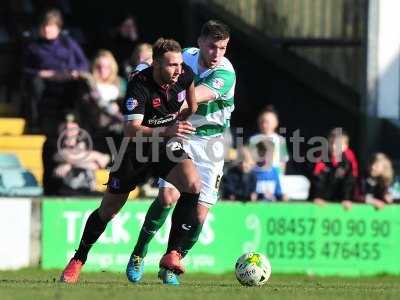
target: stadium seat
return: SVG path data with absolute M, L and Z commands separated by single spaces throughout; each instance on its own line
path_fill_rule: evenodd
M 281 176 L 281 184 L 283 192 L 283 193 L 287 195 L 290 200 L 307 200 L 309 195 L 310 183 L 310 182 L 305 176 L 299 175 L 283 175 L 285 176 Z
M 22 168 L 17 168 L 13 169 L 4 169 L 0 170 L 0 196 L 26 196 L 30 197 L 39 196 L 43 194 L 43 190 L 38 184 L 36 180 L 32 174 Z
M 25 120 L 21 118 L 0 118 L 0 135 L 14 135 L 18 136 L 23 134 L 25 126 Z
M 14 154 L 10 153 L 0 153 L 0 170 L 7 169 L 12 169 L 21 168 L 21 165 L 18 159 Z
M 29 171 L 33 173 L 37 180 L 41 183 L 42 181 L 43 168 L 42 159 L 42 147 L 46 137 L 39 135 L 31 135 L 9 136 L 0 136 L 0 153 L 13 153 L 19 160 L 24 168 L 28 169 Z
M 2 149 L 1 148 L 0 153 L 12 153 L 17 156 L 23 166 L 28 169 L 41 168 L 42 168 L 42 166 L 41 149 L 31 149 L 15 148 L 13 149 Z
M 17 148 L 20 149 L 42 149 L 43 144 L 45 140 L 45 136 L 39 135 L 7 135 L 5 136 L 0 136 L 0 148 L 3 149 Z

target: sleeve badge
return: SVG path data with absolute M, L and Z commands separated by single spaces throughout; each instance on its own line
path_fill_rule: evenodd
M 221 89 L 224 85 L 224 80 L 221 78 L 215 78 L 212 82 L 212 86 L 216 89 Z
M 131 96 L 131 98 L 128 98 L 126 102 L 126 107 L 128 111 L 131 111 L 135 109 L 138 105 L 138 102 L 135 98 L 134 100 Z

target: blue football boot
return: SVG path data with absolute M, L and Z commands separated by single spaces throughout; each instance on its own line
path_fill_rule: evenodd
M 141 279 L 143 275 L 144 271 L 144 260 L 142 257 L 132 254 L 127 265 L 126 271 L 126 275 L 129 281 L 133 283 L 138 283 Z
M 178 276 L 172 271 L 164 268 L 160 268 L 160 270 L 158 274 L 158 278 L 162 280 L 164 284 L 173 285 L 177 285 L 181 284 L 179 282 Z

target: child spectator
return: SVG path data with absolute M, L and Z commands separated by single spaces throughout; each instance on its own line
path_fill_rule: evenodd
M 252 171 L 256 178 L 256 188 L 257 198 L 260 200 L 274 201 L 279 200 L 286 200 L 286 196 L 282 192 L 280 181 L 278 168 L 273 166 L 273 162 L 272 159 L 274 151 L 274 146 L 273 141 L 262 141 L 256 144 L 256 153 L 257 161 L 255 166 Z
M 258 117 L 258 125 L 260 133 L 253 135 L 249 140 L 249 145 L 254 147 L 255 145 L 264 140 L 270 140 L 274 145 L 274 151 L 272 160 L 272 164 L 277 170 L 280 175 L 285 174 L 286 164 L 289 159 L 287 147 L 286 143 L 285 138 L 277 133 L 276 131 L 279 125 L 279 120 L 277 112 L 272 105 L 268 105 L 265 109 L 262 110 Z
M 328 137 L 328 148 L 326 160 L 324 162 L 322 153 L 320 160 L 315 164 L 312 181 L 312 189 L 311 194 L 314 195 L 313 199 L 314 203 L 321 205 L 325 204 L 327 201 L 332 202 L 341 202 L 345 208 L 350 209 L 352 202 L 355 198 L 356 187 L 356 183 L 358 175 L 358 162 L 353 152 L 349 147 L 349 136 L 340 128 L 335 128 L 330 133 Z
M 239 157 L 239 164 L 230 168 L 224 176 L 222 182 L 222 198 L 232 200 L 239 200 L 244 202 L 257 200 L 256 187 L 256 177 L 251 171 L 254 165 L 254 162 L 248 149 L 244 147 L 238 150 Z
M 363 197 L 364 202 L 371 204 L 378 209 L 383 208 L 387 204 L 393 203 L 393 197 L 389 192 L 389 188 L 393 180 L 393 169 L 391 161 L 385 154 L 381 153 L 377 153 L 372 156 L 369 166 L 367 177 L 362 180 L 362 185 L 361 185 Z

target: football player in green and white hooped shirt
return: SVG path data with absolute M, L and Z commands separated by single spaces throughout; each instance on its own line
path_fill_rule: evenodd
M 198 104 L 198 111 L 188 119 L 196 129 L 196 134 L 189 137 L 185 149 L 191 156 L 201 177 L 202 187 L 199 201 L 195 203 L 184 203 L 188 201 L 178 201 L 172 216 L 172 222 L 166 255 L 161 259 L 160 266 L 173 265 L 169 269 L 161 267 L 159 277 L 167 284 L 180 284 L 176 274 L 183 273 L 184 269 L 180 261 L 197 241 L 210 207 L 217 202 L 219 184 L 222 176 L 224 160 L 223 137 L 224 130 L 229 127 L 230 116 L 234 108 L 234 91 L 236 80 L 235 72 L 231 63 L 224 57 L 230 37 L 230 32 L 228 27 L 220 21 L 210 20 L 203 25 L 200 36 L 198 40 L 199 48 L 188 48 L 183 50 L 183 57 L 184 63 L 190 66 L 195 74 L 195 93 Z M 180 195 L 177 189 L 172 184 L 160 179 L 159 184 L 160 189 L 158 196 L 149 208 L 137 242 L 128 263 L 126 272 L 128 279 L 132 282 L 140 282 L 144 269 L 143 259 L 147 253 L 148 244 L 159 229 L 164 223 L 172 206 L 176 202 Z M 190 214 L 190 222 L 179 228 L 177 220 Z M 190 243 L 184 244 L 179 242 L 182 235 L 189 236 Z

